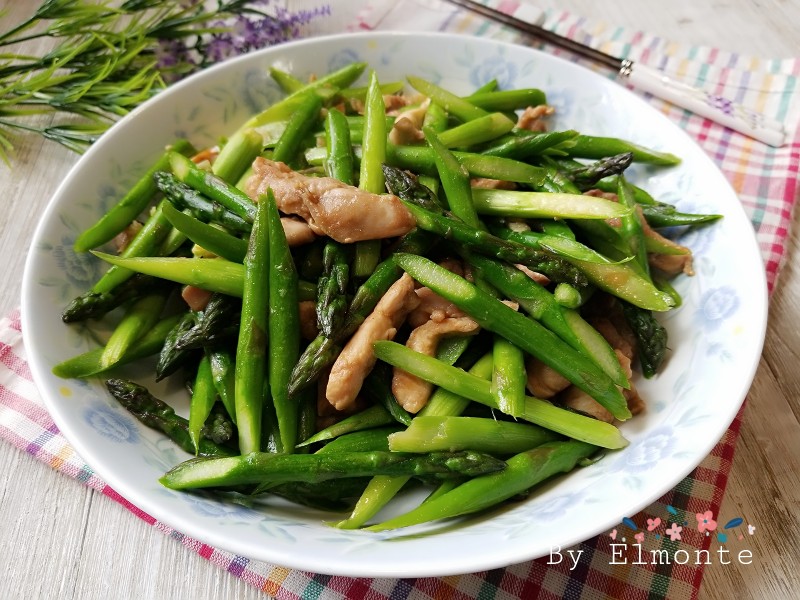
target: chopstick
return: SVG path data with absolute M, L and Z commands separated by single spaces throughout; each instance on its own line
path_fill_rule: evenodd
M 472 0 L 447 0 L 451 3 L 530 35 L 557 47 L 562 48 L 616 71 L 618 79 L 639 89 L 766 144 L 777 147 L 784 144 L 786 135 L 783 124 L 745 107 L 731 100 L 675 80 L 657 70 L 627 59 L 616 57 L 584 44 L 564 37 L 533 23 L 527 22 Z

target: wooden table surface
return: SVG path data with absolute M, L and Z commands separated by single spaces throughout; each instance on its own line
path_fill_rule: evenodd
M 0 483 L 0 556 L 5 556 L 5 574 L 0 580 L 0 598 L 187 598 L 254 599 L 266 596 L 155 530 L 112 501 L 67 478 L 5 442 L 0 442 L 0 472 L 5 474 Z M 752 539 L 753 565 L 715 563 L 707 568 L 700 597 L 704 599 L 786 599 L 800 597 L 800 374 L 800 306 L 800 247 L 798 243 L 798 223 L 794 223 L 785 266 L 772 300 L 769 325 L 763 356 L 752 388 L 721 515 L 744 515 L 759 527 Z M 800 31 L 800 2 L 793 0 L 720 0 L 710 3 L 693 0 L 605 0 L 534 0 L 539 7 L 560 9 L 656 33 L 680 42 L 709 45 L 746 54 L 770 57 L 796 56 Z M 0 164 L 0 186 L 3 208 L 0 212 L 0 255 L 3 259 L 0 316 L 19 305 L 22 273 L 28 244 L 39 216 L 56 187 L 78 157 L 58 146 L 33 137 L 19 138 L 12 170 Z M 3 30 L 39 5 L 37 1 L 3 0 L 10 13 L 0 21 Z M 349 0 L 332 0 L 332 19 L 345 24 L 361 3 Z M 317 5 L 312 0 L 290 0 L 290 4 Z

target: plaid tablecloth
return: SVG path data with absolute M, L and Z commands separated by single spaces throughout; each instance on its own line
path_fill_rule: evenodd
M 441 578 L 399 579 L 357 579 L 302 572 L 246 559 L 193 540 L 159 522 L 130 503 L 99 479 L 62 437 L 43 405 L 28 368 L 18 311 L 0 320 L 0 437 L 56 469 L 120 503 L 130 511 L 206 559 L 276 598 L 387 598 L 566 598 L 579 599 L 696 598 L 703 574 L 703 565 L 687 559 L 687 564 L 633 564 L 614 557 L 612 543 L 626 537 L 630 543 L 650 527 L 659 540 L 647 550 L 664 549 L 675 555 L 682 550 L 694 558 L 696 550 L 716 550 L 724 521 L 731 526 L 723 535 L 747 536 L 747 522 L 734 526 L 726 521 L 736 515 L 718 515 L 728 478 L 742 417 L 742 410 L 714 450 L 692 473 L 658 501 L 611 532 L 586 541 L 570 550 L 583 551 L 575 566 L 566 556 L 558 565 L 550 557 L 485 572 Z M 769 147 L 654 99 L 650 102 L 686 130 L 718 164 L 736 190 L 754 226 L 762 250 L 770 292 L 774 286 L 784 255 L 793 205 L 797 195 L 800 143 L 798 88 L 800 60 L 757 59 L 711 48 L 680 45 L 653 35 L 586 21 L 569 13 L 547 13 L 545 26 L 563 35 L 588 43 L 614 55 L 625 56 L 665 71 L 674 76 L 757 109 L 789 125 L 789 142 L 782 149 Z M 374 0 L 366 4 L 351 29 L 443 30 L 517 41 L 518 34 L 437 1 Z M 508 12 L 525 10 L 525 5 L 512 0 L 493 3 Z M 718 519 L 719 526 L 712 536 L 704 532 Z

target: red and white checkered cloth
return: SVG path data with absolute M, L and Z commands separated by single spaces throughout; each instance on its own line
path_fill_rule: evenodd
M 546 558 L 485 572 L 441 578 L 401 579 L 357 579 L 307 573 L 249 560 L 197 542 L 159 522 L 132 505 L 99 479 L 63 438 L 42 404 L 27 364 L 18 311 L 0 320 L 0 437 L 65 474 L 114 499 L 130 511 L 215 564 L 277 598 L 371 598 L 375 599 L 416 598 L 612 598 L 621 599 L 696 598 L 703 575 L 703 564 L 614 564 L 610 537 L 606 534 L 586 541 L 572 550 L 583 550 L 582 558 L 572 571 L 567 560 L 551 566 Z M 793 206 L 797 196 L 800 144 L 798 82 L 800 60 L 757 59 L 707 48 L 684 46 L 650 35 L 587 21 L 567 13 L 547 14 L 546 26 L 563 35 L 594 46 L 613 55 L 625 56 L 667 71 L 685 81 L 733 98 L 787 124 L 790 142 L 782 148 L 771 148 L 655 99 L 650 101 L 693 136 L 717 163 L 736 190 L 756 232 L 764 258 L 769 288 L 773 290 L 784 255 Z M 640 528 L 646 527 L 648 519 L 695 520 L 695 514 L 709 511 L 718 516 L 731 465 L 742 417 L 741 411 L 721 441 L 704 461 L 673 490 L 631 520 Z M 441 2 L 372 1 L 360 15 L 354 29 L 446 30 L 514 40 L 516 34 Z M 680 542 L 663 538 L 659 549 L 691 552 L 709 548 L 714 538 L 686 526 Z M 521 9 L 519 1 L 503 0 L 502 9 L 511 12 Z M 402 10 L 403 4 L 414 3 L 414 11 Z

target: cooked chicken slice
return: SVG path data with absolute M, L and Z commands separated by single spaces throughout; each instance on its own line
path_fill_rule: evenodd
M 535 282 L 543 286 L 549 285 L 550 279 L 545 275 L 534 271 L 529 268 L 525 265 L 521 264 L 515 264 L 514 266 L 527 275 Z
M 570 386 L 570 382 L 560 374 L 534 357 L 529 357 L 526 363 L 527 382 L 526 386 L 533 396 L 543 399 L 548 399 Z
M 669 276 L 674 276 L 684 272 L 687 275 L 694 275 L 693 266 L 693 258 L 691 254 L 671 255 L 650 253 L 648 256 L 648 262 L 650 266 L 661 271 Z
M 517 123 L 518 128 L 536 132 L 543 132 L 547 130 L 545 118 L 553 114 L 555 110 L 552 106 L 544 105 L 539 105 L 532 107 L 527 107 L 520 116 Z
M 631 359 L 619 350 L 615 350 L 618 360 L 630 383 L 630 388 L 621 390 L 626 400 L 628 408 L 633 416 L 643 411 L 645 407 L 645 403 L 639 394 L 632 380 Z
M 142 228 L 143 226 L 141 222 L 134 220 L 127 227 L 114 237 L 112 241 L 118 253 L 120 253 L 124 251 Z
M 419 300 L 419 304 L 411 313 L 408 320 L 411 327 L 418 328 L 430 320 L 437 321 L 441 321 L 447 318 L 456 318 L 465 316 L 465 313 L 454 304 L 450 302 L 429 288 L 423 287 L 416 290 L 416 294 Z
M 303 339 L 310 340 L 315 339 L 318 334 L 316 311 L 316 302 L 309 300 L 304 300 L 299 302 L 299 310 L 300 332 Z
M 397 197 L 391 194 L 372 194 L 328 177 L 309 177 L 293 171 L 284 163 L 271 161 L 260 157 L 253 162 L 253 174 L 247 182 L 246 191 L 250 197 L 256 199 L 271 188 L 282 213 L 297 215 L 306 221 L 315 233 L 328 236 L 343 243 L 400 236 L 414 228 L 416 224 L 414 218 Z
M 422 131 L 422 127 L 424 120 L 430 102 L 427 98 L 424 103 L 418 107 L 403 112 L 398 115 L 389 134 L 389 141 L 396 145 L 402 145 L 413 144 L 424 140 L 424 135 Z
M 475 335 L 479 329 L 478 324 L 469 317 L 446 318 L 440 321 L 430 320 L 412 331 L 406 343 L 406 347 L 430 356 L 434 356 L 441 340 L 446 337 L 454 335 Z M 399 368 L 394 368 L 392 383 L 392 392 L 399 404 L 407 411 L 414 414 L 423 408 L 427 402 L 433 389 L 433 385 Z
M 386 113 L 389 115 L 396 114 L 398 110 L 408 106 L 412 101 L 410 97 L 400 94 L 384 94 L 383 97 Z
M 361 388 L 364 380 L 376 361 L 372 346 L 375 341 L 393 339 L 399 326 L 403 323 L 408 313 L 418 305 L 419 299 L 414 292 L 415 283 L 408 274 L 404 274 L 398 281 L 393 284 L 377 304 L 375 308 L 347 343 L 332 367 L 326 391 L 327 400 L 338 410 L 343 410 L 352 405 Z
M 201 311 L 205 309 L 212 295 L 210 291 L 190 285 L 186 285 L 182 290 L 181 295 L 183 299 L 192 311 Z
M 559 395 L 559 399 L 564 406 L 583 414 L 608 423 L 613 422 L 614 418 L 610 412 L 585 392 L 576 386 L 572 385 Z
M 316 238 L 316 236 L 307 222 L 295 218 L 281 217 L 281 224 L 287 239 L 288 245 L 292 247 L 302 245 L 313 242 Z
M 510 181 L 486 178 L 479 177 L 471 179 L 470 184 L 472 188 L 489 189 L 516 190 L 517 187 L 515 183 Z

